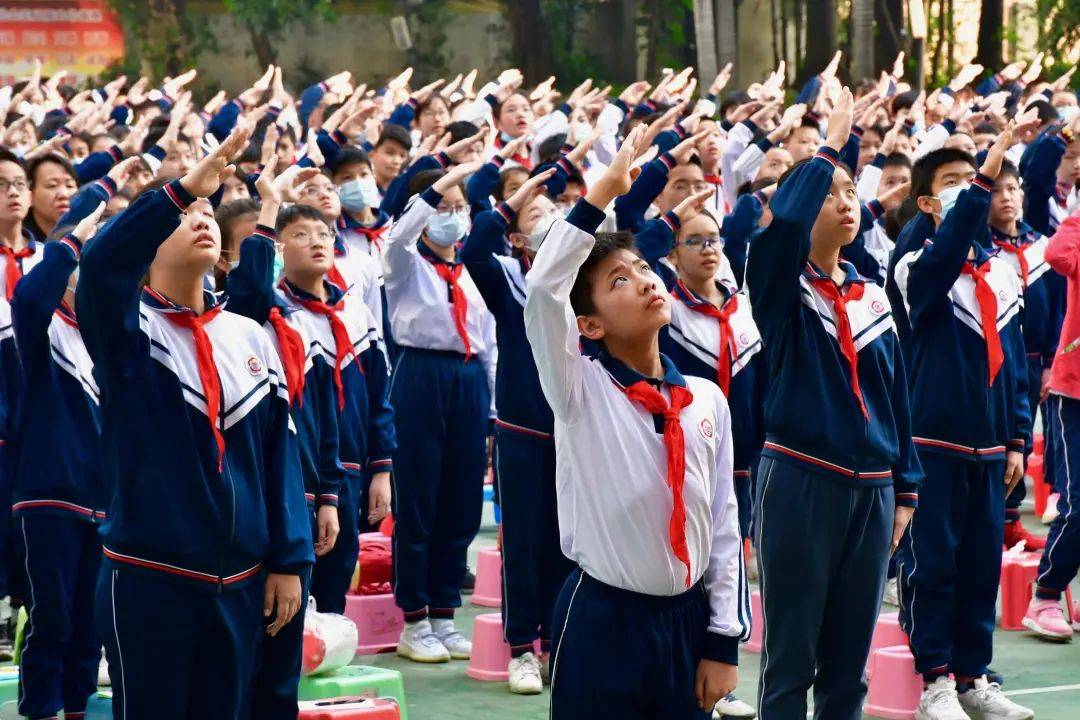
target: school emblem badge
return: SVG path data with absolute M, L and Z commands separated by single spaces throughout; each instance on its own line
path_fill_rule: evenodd
M 744 346 L 748 345 L 750 341 L 750 336 L 746 333 L 741 333 L 738 337 L 738 346 Z
M 249 373 L 254 376 L 259 376 L 263 371 L 263 364 L 256 356 L 252 355 L 247 358 L 246 365 Z
M 871 302 L 870 307 L 871 311 L 876 315 L 882 315 L 886 310 L 885 306 L 883 302 L 879 300 L 875 300 Z
M 699 426 L 699 429 L 702 437 L 708 440 L 712 438 L 714 433 L 714 427 L 709 418 L 703 418 Z
M 1008 299 L 1008 294 L 1006 290 L 1002 289 L 998 294 L 998 297 L 1001 302 L 1006 302 Z

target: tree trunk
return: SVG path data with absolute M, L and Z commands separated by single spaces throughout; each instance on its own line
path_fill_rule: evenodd
M 904 19 L 904 9 L 902 0 L 877 0 L 874 4 L 874 21 L 877 29 L 874 40 L 875 71 L 886 70 L 890 69 L 895 58 L 899 51 L 904 49 L 901 33 Z
M 715 77 L 718 71 L 718 57 L 716 45 L 717 37 L 715 18 L 713 12 L 713 0 L 694 0 L 693 8 L 694 33 L 696 41 L 697 54 L 696 63 L 698 76 L 702 82 L 709 82 L 708 78 Z
M 539 0 L 510 0 L 506 3 L 512 34 L 512 54 L 515 64 L 531 82 L 539 82 L 552 74 L 553 62 L 551 47 L 543 18 Z
M 780 18 L 781 58 L 786 61 L 790 59 L 788 33 L 790 17 L 788 11 L 789 7 L 788 0 L 777 0 L 780 11 Z
M 828 64 L 837 49 L 837 10 L 835 0 L 806 0 L 806 34 L 805 61 L 796 78 L 796 84 L 801 86 L 809 77 L 822 71 Z
M 661 12 L 662 0 L 647 0 L 646 11 L 649 20 L 648 31 L 648 43 L 646 53 L 646 77 L 651 79 L 659 77 L 659 69 L 657 65 L 657 52 L 659 43 L 661 42 L 660 31 L 662 23 Z
M 778 67 L 780 59 L 778 37 L 778 5 L 777 0 L 770 0 L 770 19 L 772 43 L 773 66 Z
M 715 2 L 716 12 L 718 69 L 730 62 L 734 64 L 734 73 L 738 75 L 738 24 L 736 3 L 726 0 L 718 0 Z M 711 82 L 711 78 L 702 78 L 706 82 Z
M 249 26 L 248 30 L 253 49 L 259 66 L 263 68 L 276 62 L 276 51 L 270 39 L 265 33 L 259 32 Z
M 874 0 L 852 0 L 851 9 L 851 23 L 852 29 L 851 38 L 852 76 L 855 81 L 865 78 L 872 78 L 875 74 L 873 31 L 874 13 Z
M 954 61 L 956 52 L 956 36 L 954 22 L 954 5 L 953 0 L 945 0 L 946 4 L 946 41 L 947 39 L 945 58 L 945 73 L 946 77 L 951 79 L 955 69 Z
M 937 83 L 939 78 L 940 61 L 944 43 L 946 18 L 945 5 L 945 0 L 938 0 L 938 16 L 937 37 L 933 53 L 931 64 L 931 84 Z
M 978 34 L 978 48 L 975 60 L 978 63 L 991 70 L 1002 67 L 1002 29 L 1004 25 L 1004 15 L 1003 0 L 982 0 Z

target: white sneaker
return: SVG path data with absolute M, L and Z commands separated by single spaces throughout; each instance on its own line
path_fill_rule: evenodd
M 1035 716 L 1034 711 L 1012 701 L 1005 696 L 997 683 L 991 683 L 984 677 L 975 680 L 974 687 L 967 691 L 959 694 L 959 704 L 965 709 L 972 720 L 1033 720 Z
M 726 718 L 730 718 L 751 719 L 756 717 L 756 710 L 748 704 L 740 700 L 733 694 L 729 693 L 716 704 L 714 708 L 713 715 L 714 720 L 718 720 Z
M 433 633 L 442 644 L 452 659 L 467 660 L 471 658 L 472 642 L 457 630 L 452 619 L 433 619 L 431 622 Z
M 1059 515 L 1058 506 L 1058 502 L 1060 498 L 1060 494 L 1056 492 L 1049 494 L 1046 507 L 1041 518 L 1041 523 L 1048 525 L 1052 523 Z
M 108 669 L 108 664 L 106 659 L 103 656 L 99 664 L 98 677 L 98 686 L 111 686 L 111 680 Z
M 915 720 L 969 720 L 968 715 L 961 706 L 958 699 L 955 682 L 947 676 L 941 676 L 923 690 L 915 715 Z
M 898 578 L 888 578 L 885 583 L 883 595 L 883 603 L 887 605 L 898 607 L 900 606 L 898 591 Z
M 451 656 L 447 649 L 433 631 L 431 623 L 428 619 L 413 623 L 406 623 L 397 647 L 397 655 L 417 662 L 430 663 L 437 663 L 448 662 Z
M 531 652 L 527 652 L 520 656 L 511 659 L 508 667 L 509 675 L 508 682 L 510 691 L 515 694 L 534 695 L 542 692 L 543 686 L 541 675 L 541 665 L 539 659 Z

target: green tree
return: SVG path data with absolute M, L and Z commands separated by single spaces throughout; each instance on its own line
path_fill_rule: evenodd
M 275 63 L 277 58 L 276 43 L 283 38 L 285 30 L 294 23 L 318 20 L 331 22 L 337 18 L 332 8 L 332 0 L 224 0 L 225 8 L 246 27 L 258 62 L 263 66 Z
M 1039 22 L 1041 48 L 1058 60 L 1064 60 L 1072 49 L 1080 45 L 1080 3 L 1075 0 L 1036 0 L 1036 14 Z
M 166 75 L 176 75 L 195 64 L 200 53 L 213 45 L 213 39 L 205 24 L 187 13 L 187 0 L 110 0 L 110 5 L 122 21 L 128 42 L 125 57 L 112 69 L 130 75 L 145 74 L 156 80 Z

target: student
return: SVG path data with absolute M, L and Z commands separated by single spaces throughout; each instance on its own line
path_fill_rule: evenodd
M 552 168 L 534 176 L 494 211 L 479 213 L 460 257 L 495 319 L 499 356 L 495 387 L 497 407 L 495 465 L 501 479 L 499 494 L 502 517 L 502 549 L 504 582 L 503 627 L 512 657 L 509 667 L 509 688 L 516 694 L 536 694 L 542 691 L 542 675 L 547 675 L 555 600 L 572 566 L 559 549 L 555 480 L 555 453 L 552 412 L 543 396 L 535 364 L 525 332 L 523 316 L 527 278 L 536 252 L 559 212 L 544 191 L 545 183 L 557 172 Z M 515 255 L 502 254 L 508 237 Z M 533 654 L 534 641 L 540 640 L 541 655 Z
M 730 416 L 721 392 L 711 381 L 683 377 L 658 348 L 660 329 L 670 321 L 669 302 L 661 284 L 644 259 L 634 253 L 629 233 L 592 235 L 612 200 L 630 189 L 630 169 L 647 127 L 639 125 L 628 135 L 611 165 L 566 219 L 554 222 L 530 272 L 524 318 L 543 389 L 555 417 L 556 483 L 563 552 L 579 566 L 564 584 L 555 612 L 550 716 L 555 719 L 609 717 L 642 718 L 710 718 L 713 706 L 737 684 L 738 640 L 749 636 L 749 613 L 731 474 Z M 580 334 L 604 346 L 597 358 L 583 357 L 578 348 Z
M 79 256 L 84 242 L 90 239 L 105 206 L 101 201 L 96 210 L 58 240 L 47 244 L 43 258 L 17 286 L 12 304 L 15 338 L 25 370 L 24 400 L 13 423 L 8 458 L 13 489 L 11 509 L 17 536 L 21 543 L 26 576 L 28 620 L 20 667 L 19 714 L 31 718 L 51 718 L 62 709 L 67 717 L 80 717 L 97 685 L 100 645 L 94 622 L 94 593 L 102 551 L 98 529 L 105 516 L 101 466 L 99 395 L 73 308 Z
M 10 301 L 18 280 L 42 259 L 44 244 L 34 240 L 24 225 L 31 203 L 29 184 L 24 162 L 5 148 L 0 147 L 0 232 L 0 256 L 3 256 L 4 267 L 0 277 L 0 286 L 4 299 Z
M 412 147 L 412 140 L 408 130 L 398 125 L 389 124 L 384 127 L 376 144 L 369 154 L 377 185 L 381 193 L 385 193 L 390 184 L 400 173 L 407 164 Z
M 203 278 L 219 257 L 219 230 L 206 197 L 218 190 L 229 159 L 238 155 L 250 136 L 250 127 L 241 126 L 182 178 L 144 195 L 102 229 L 83 255 L 75 308 L 102 398 L 102 446 L 107 512 L 102 534 L 104 556 L 96 593 L 96 621 L 109 661 L 114 717 L 236 718 L 252 679 L 261 634 L 277 634 L 300 609 L 301 576 L 314 561 L 295 438 L 289 428 L 287 389 L 278 356 L 265 332 L 251 321 L 223 310 L 214 295 L 203 292 Z M 139 287 L 149 270 L 147 287 Z
M 338 229 L 344 236 L 346 243 L 367 254 L 381 256 L 382 235 L 389 229 L 390 217 L 379 209 L 380 195 L 368 154 L 360 148 L 347 147 L 342 149 L 329 168 L 331 180 L 339 189 L 341 212 L 338 221 Z
M 1035 715 L 1003 695 L 998 684 L 985 677 L 991 659 L 1003 536 L 1005 495 L 1023 478 L 1023 455 L 1030 442 L 1030 418 L 1027 396 L 1027 370 L 1020 325 L 1023 288 L 1016 272 L 1001 258 L 989 255 L 985 248 L 991 194 L 1013 134 L 1012 123 L 993 144 L 978 174 L 971 156 L 946 148 L 924 155 L 913 170 L 913 195 L 921 212 L 934 223 L 929 243 L 900 257 L 894 278 L 907 306 L 910 325 L 912 428 L 925 476 L 918 515 L 903 541 L 898 560 L 902 626 L 909 636 L 917 670 L 926 684 L 916 714 L 923 720 L 950 720 L 970 716 L 1024 720 Z
M 454 610 L 460 606 L 460 582 L 464 574 L 467 549 L 479 528 L 488 430 L 493 411 L 496 350 L 494 322 L 471 278 L 458 260 L 455 247 L 469 232 L 468 209 L 461 184 L 480 162 L 417 174 L 409 190 L 419 192 L 388 234 L 385 251 L 386 291 L 393 335 L 402 348 L 395 366 L 391 400 L 398 432 L 398 448 L 394 456 L 393 494 L 395 526 L 393 548 L 395 598 L 407 621 L 397 649 L 400 656 L 419 662 L 442 662 L 470 657 L 472 644 L 453 625 Z
M 1050 381 L 1050 396 L 1047 405 L 1058 422 L 1053 427 L 1060 443 L 1062 456 L 1058 463 L 1063 493 L 1058 501 L 1059 514 L 1051 523 L 1046 550 L 1040 562 L 1035 591 L 1022 623 L 1041 637 L 1058 641 L 1070 641 L 1075 630 L 1080 630 L 1080 613 L 1072 612 L 1071 622 L 1062 610 L 1061 596 L 1080 569 L 1080 518 L 1080 477 L 1075 468 L 1080 467 L 1076 452 L 1080 445 L 1077 434 L 1080 423 L 1080 390 L 1075 352 L 1080 331 L 1077 313 L 1080 309 L 1077 280 L 1080 276 L 1080 212 L 1075 212 L 1061 223 L 1045 250 L 1045 260 L 1068 280 L 1068 302 L 1062 330 L 1065 337 L 1072 339 L 1059 349 L 1053 363 Z
M 253 234 L 260 214 L 260 201 L 249 198 L 245 198 L 222 203 L 215 211 L 215 221 L 221 230 L 222 247 L 219 259 L 213 270 L 215 280 L 214 287 L 221 292 L 226 289 L 226 279 L 228 274 L 239 263 L 241 243 L 244 238 Z
M 852 178 L 839 164 L 839 152 L 849 138 L 853 100 L 846 88 L 828 121 L 826 139 L 816 155 L 782 176 L 769 204 L 773 220 L 751 237 L 746 276 L 754 319 L 760 329 L 772 382 L 765 406 L 765 443 L 757 476 L 754 526 L 764 617 L 764 650 L 759 693 L 759 711 L 763 717 L 805 717 L 807 691 L 813 686 L 815 718 L 859 718 L 866 687 L 862 677 L 884 584 L 887 558 L 913 513 L 921 474 L 911 443 L 903 362 L 885 293 L 839 257 L 842 249 L 854 240 L 859 230 L 859 207 Z M 817 422 L 806 423 L 804 408 L 816 408 Z
M 1024 310 L 1022 328 L 1026 357 L 1028 385 L 1028 405 L 1033 416 L 1047 392 L 1051 367 L 1058 345 L 1065 289 L 1064 279 L 1045 261 L 1048 240 L 1020 219 L 1023 206 L 1023 193 L 1017 167 L 1005 160 L 992 193 L 989 215 L 991 239 L 1000 252 L 998 256 L 1015 270 L 1023 288 Z M 1028 550 L 1036 551 L 1044 549 L 1046 540 L 1029 532 L 1020 521 L 1020 505 L 1026 495 L 1025 483 L 1020 481 L 1006 499 L 1004 545 L 1010 548 L 1023 540 Z M 1043 405 L 1044 435 L 1051 435 L 1048 409 Z
M 35 158 L 26 166 L 31 189 L 31 211 L 25 223 L 26 228 L 37 241 L 44 242 L 52 233 L 58 220 L 69 209 L 72 198 L 79 185 L 75 171 L 68 160 L 55 154 L 49 154 Z

